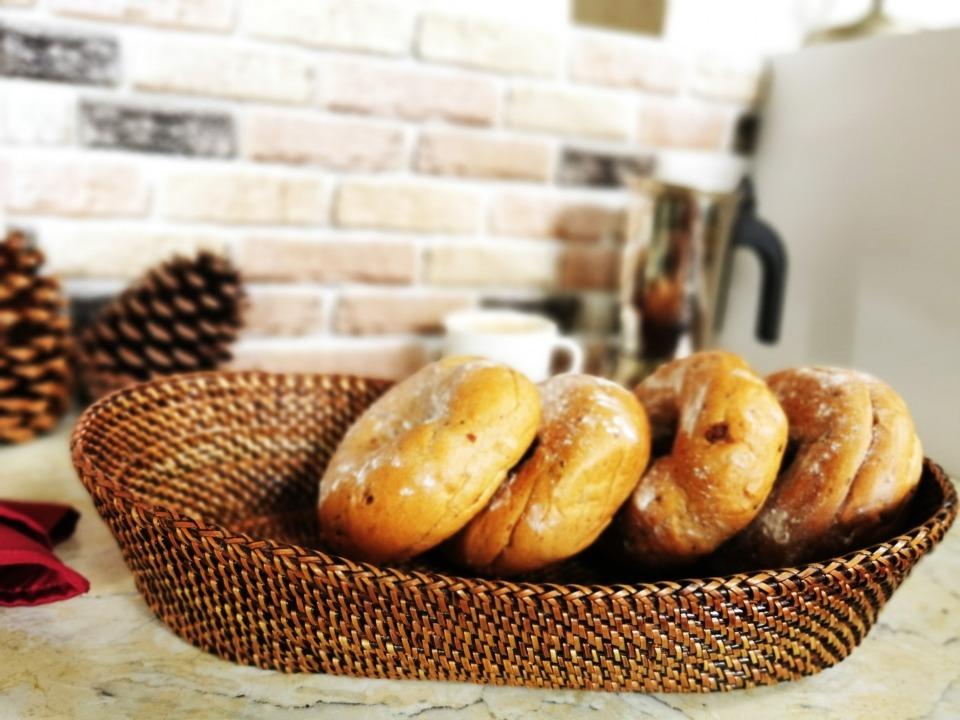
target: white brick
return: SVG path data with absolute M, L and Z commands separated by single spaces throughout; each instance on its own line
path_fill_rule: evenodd
M 56 145 L 72 143 L 75 133 L 76 96 L 72 89 L 50 84 L 3 82 L 0 86 L 0 142 L 15 144 L 46 145 Z
M 335 204 L 335 219 L 337 224 L 343 227 L 375 228 L 432 233 L 476 233 L 480 225 L 480 199 L 463 190 L 420 183 L 356 181 L 347 180 L 339 189 Z
M 149 197 L 148 185 L 135 164 L 116 162 L 82 161 L 63 161 L 47 159 L 17 159 L 0 162 L 0 195 L 7 210 L 12 213 L 41 214 L 68 216 L 141 216 L 146 213 Z
M 140 37 L 130 47 L 133 57 L 131 80 L 137 89 L 155 91 L 214 96 L 238 99 L 261 100 L 304 105 L 311 98 L 313 81 L 312 67 L 307 60 L 290 54 L 228 44 L 224 41 L 204 42 Z
M 453 286 L 499 286 L 548 288 L 555 285 L 557 278 L 557 254 L 554 248 L 544 245 L 495 244 L 491 243 L 486 245 L 448 245 L 429 248 L 426 260 L 426 274 L 428 282 L 438 285 Z
M 638 127 L 637 142 L 641 145 L 656 148 L 714 151 L 728 150 L 733 126 L 733 113 L 727 108 L 709 104 L 649 99 L 643 106 Z
M 38 235 L 40 244 L 47 255 L 47 270 L 52 273 L 76 278 L 136 278 L 153 266 L 178 254 L 191 256 L 203 249 L 225 254 L 227 244 L 225 240 L 217 237 L 149 230 L 135 226 L 117 227 L 110 225 L 92 225 L 72 223 L 46 228 Z
M 386 54 L 407 54 L 412 42 L 414 13 L 400 3 L 369 0 L 248 0 L 245 5 L 244 27 L 253 35 L 270 39 L 293 42 L 311 46 L 367 51 Z
M 473 295 L 460 292 L 440 291 L 410 293 L 356 291 L 343 293 L 336 305 L 335 328 L 339 334 L 370 335 L 407 332 L 422 333 L 435 333 L 441 330 L 443 317 L 453 311 L 467 309 L 474 305 Z
M 309 164 L 345 171 L 366 171 L 399 169 L 404 159 L 405 139 L 402 129 L 363 121 L 334 119 L 273 111 L 252 111 L 245 121 L 243 145 L 245 154 L 254 160 L 300 164 Z
M 275 372 L 335 373 L 387 379 L 402 379 L 424 365 L 430 357 L 421 342 L 386 340 L 363 339 L 353 340 L 337 339 L 323 340 L 311 339 L 307 340 L 243 340 L 232 347 L 233 360 L 229 368 L 241 370 L 258 370 Z
M 490 222 L 490 234 L 497 235 L 530 238 L 548 238 L 581 242 L 596 242 L 606 237 L 615 237 L 620 235 L 622 209 L 562 196 L 545 195 L 538 193 L 523 193 L 507 190 L 496 194 L 491 201 Z
M 544 182 L 549 180 L 552 167 L 551 156 L 551 145 L 545 141 L 523 137 L 506 137 L 476 132 L 436 130 L 423 130 L 418 149 L 416 163 L 418 171 L 426 173 L 472 177 L 534 180 Z
M 754 59 L 724 57 L 716 54 L 709 54 L 700 58 L 697 64 L 696 72 L 691 82 L 691 90 L 701 97 L 714 100 L 727 101 L 749 105 L 756 101 L 761 82 L 763 68 L 760 62 Z
M 410 283 L 414 280 L 417 267 L 417 248 L 409 241 L 383 242 L 347 237 L 319 242 L 312 239 L 269 236 L 254 236 L 241 239 L 236 250 L 237 263 L 244 276 L 251 279 L 334 283 L 353 282 L 400 284 Z
M 310 177 L 283 177 L 271 174 L 185 171 L 170 174 L 164 181 L 165 215 L 172 219 L 232 223 L 309 225 L 323 223 L 327 218 L 325 181 Z
M 571 76 L 578 81 L 605 85 L 626 87 L 656 92 L 677 92 L 682 86 L 688 73 L 688 67 L 684 59 L 662 42 L 657 42 L 647 39 L 589 32 L 577 34 L 571 53 Z
M 323 291 L 313 288 L 274 286 L 255 286 L 247 286 L 249 303 L 243 325 L 243 334 L 247 337 L 302 336 L 319 334 L 325 331 L 327 298 Z
M 223 31 L 230 29 L 233 23 L 233 0 L 50 0 L 50 7 L 56 14 L 127 23 L 133 23 L 176 28 Z
M 633 105 L 629 99 L 609 94 L 577 89 L 527 86 L 514 88 L 509 95 L 506 111 L 506 123 L 512 127 L 571 135 L 620 140 L 628 140 L 630 133 L 630 121 Z
M 435 61 L 510 73 L 552 76 L 558 73 L 561 48 L 559 37 L 553 33 L 477 17 L 460 17 L 438 14 L 426 14 L 421 20 L 418 41 L 418 51 L 421 57 Z
M 319 67 L 319 100 L 321 104 L 335 110 L 392 116 L 417 121 L 441 119 L 464 123 L 488 125 L 494 121 L 498 105 L 497 84 L 491 79 L 456 73 L 423 70 L 419 67 L 380 62 L 345 60 L 329 60 Z

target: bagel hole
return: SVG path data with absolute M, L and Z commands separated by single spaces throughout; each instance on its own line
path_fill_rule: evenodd
M 781 464 L 781 473 L 785 472 L 793 463 L 798 453 L 800 445 L 800 441 L 792 438 L 788 440 Z
M 677 435 L 677 422 L 673 422 L 670 426 L 654 428 L 654 432 L 651 440 L 651 456 L 654 458 L 662 457 L 670 454 Z
M 720 442 L 728 442 L 732 441 L 729 429 L 729 424 L 726 422 L 719 422 L 713 424 L 708 427 L 705 436 L 706 440 L 712 444 Z

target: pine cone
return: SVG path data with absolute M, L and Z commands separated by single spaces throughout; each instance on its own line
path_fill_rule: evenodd
M 192 259 L 177 257 L 150 271 L 115 300 L 102 309 L 81 334 L 77 365 L 90 397 L 97 398 L 128 385 L 174 374 L 216 369 L 231 358 L 230 347 L 237 337 L 242 321 L 245 297 L 239 275 L 226 258 L 205 251 Z
M 0 443 L 22 442 L 52 428 L 66 409 L 70 395 L 71 377 L 69 360 L 70 348 L 69 320 L 64 311 L 64 301 L 57 279 L 39 276 L 38 271 L 44 260 L 43 254 L 30 246 L 23 233 L 10 232 L 0 244 Z

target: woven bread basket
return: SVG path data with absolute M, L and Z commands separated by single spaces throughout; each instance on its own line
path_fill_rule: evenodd
M 347 377 L 240 373 L 183 376 L 128 388 L 97 403 L 82 416 L 72 438 L 73 461 L 101 516 L 109 525 L 148 605 L 174 632 L 199 647 L 235 662 L 290 672 L 319 672 L 368 677 L 434 679 L 536 687 L 648 691 L 715 691 L 769 684 L 814 673 L 843 659 L 865 636 L 881 608 L 919 559 L 941 539 L 958 511 L 955 489 L 939 467 L 928 460 L 903 533 L 883 543 L 834 559 L 800 567 L 715 578 L 634 584 L 599 584 L 576 561 L 555 570 L 549 578 L 566 582 L 518 582 L 460 577 L 420 567 L 388 568 L 353 562 L 314 549 L 316 487 L 326 461 L 353 419 L 387 387 L 387 383 Z

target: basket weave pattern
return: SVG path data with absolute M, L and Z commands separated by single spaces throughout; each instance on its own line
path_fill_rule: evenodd
M 178 377 L 130 388 L 97 403 L 80 419 L 72 440 L 73 460 L 81 479 L 116 538 L 139 589 L 155 614 L 179 635 L 199 647 L 236 662 L 290 672 L 319 672 L 371 677 L 438 679 L 536 687 L 655 691 L 711 691 L 770 684 L 817 672 L 842 660 L 864 638 L 878 612 L 918 560 L 939 541 L 956 516 L 957 498 L 951 482 L 928 460 L 908 531 L 882 544 L 829 561 L 776 571 L 684 581 L 621 585 L 515 582 L 450 576 L 420 569 L 377 567 L 331 556 L 308 546 L 316 530 L 315 507 L 318 478 L 341 437 L 358 414 L 388 387 L 384 382 L 342 377 L 237 373 Z

